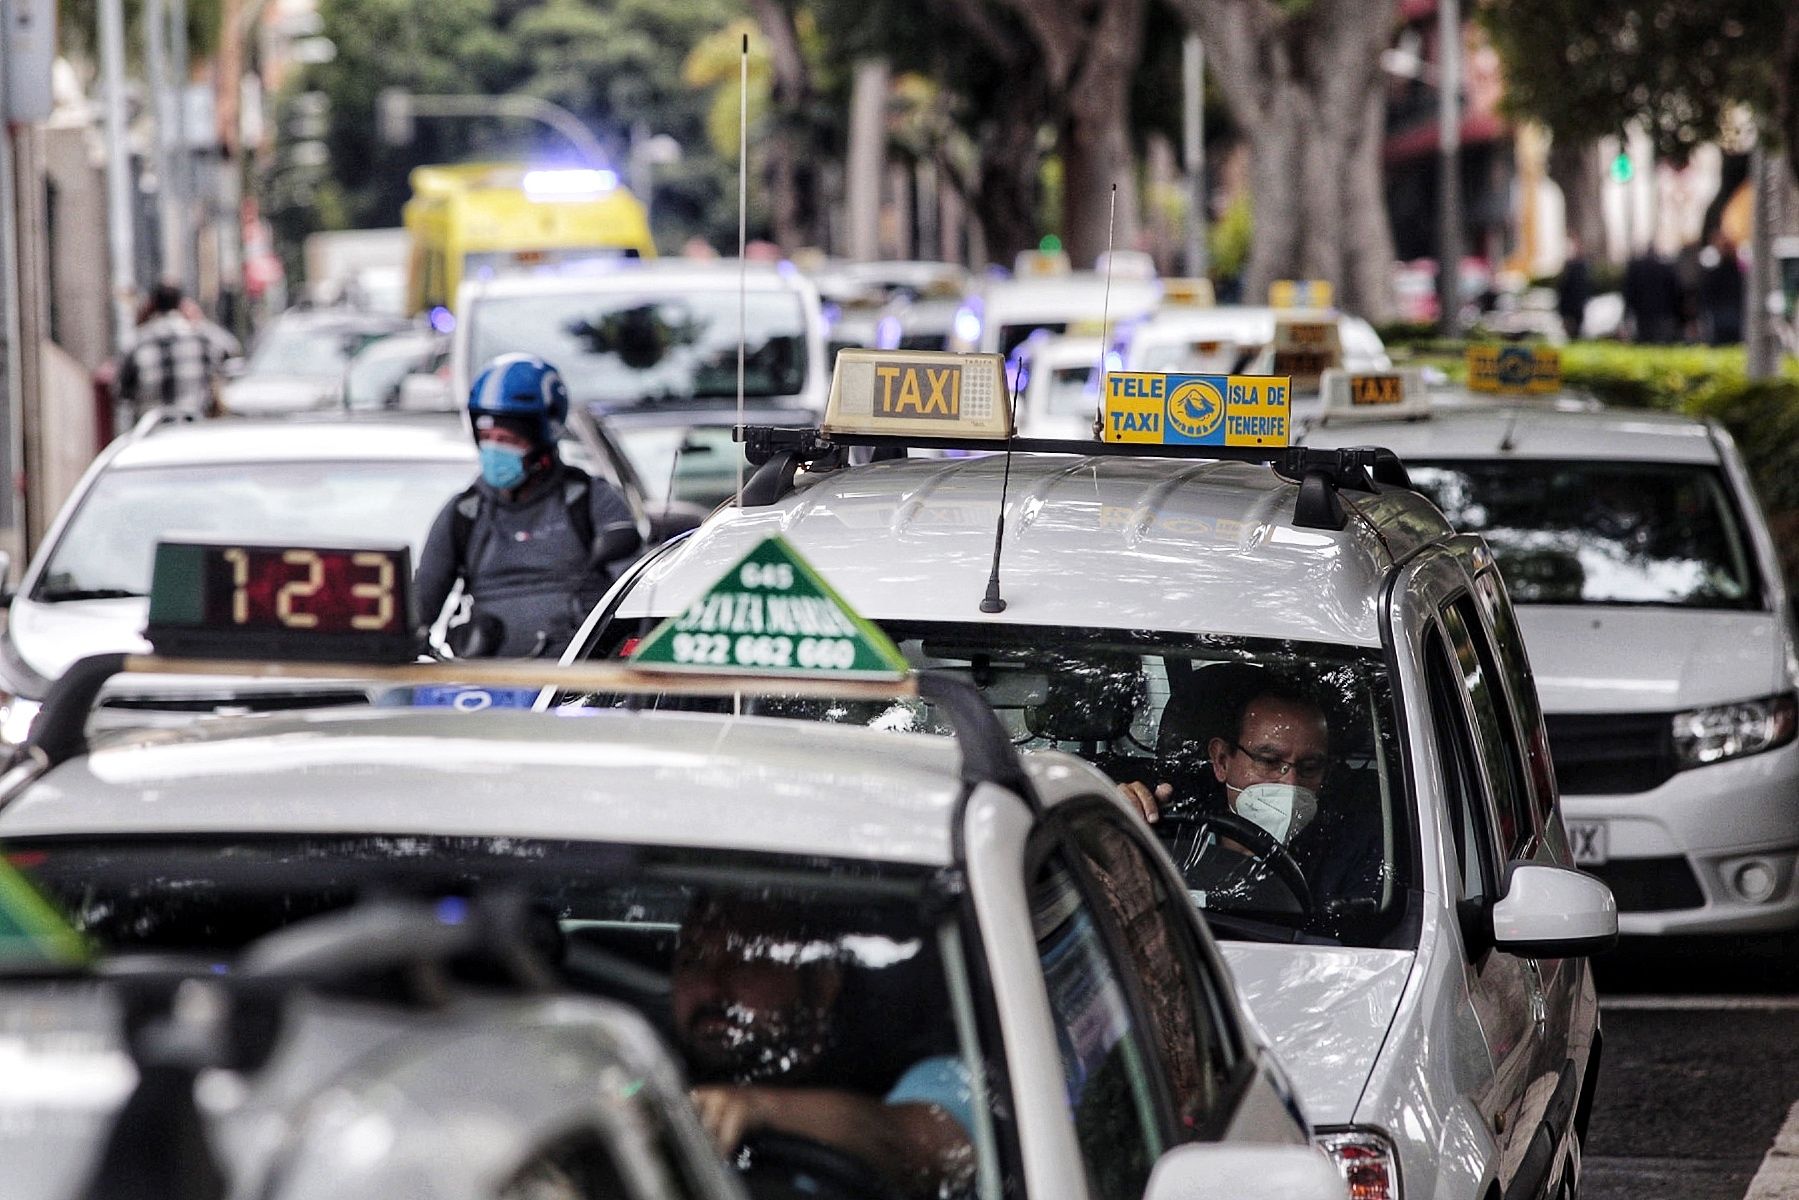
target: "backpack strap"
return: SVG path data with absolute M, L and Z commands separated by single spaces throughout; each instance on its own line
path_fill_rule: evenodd
M 474 523 L 479 515 L 481 504 L 481 496 L 475 486 L 471 485 L 460 494 L 453 503 L 451 532 L 457 578 L 466 580 L 468 565 L 468 548 Z
M 589 501 L 591 482 L 586 474 L 572 468 L 566 468 L 563 480 L 563 498 L 571 529 L 576 535 L 581 545 L 591 552 L 596 534 Z

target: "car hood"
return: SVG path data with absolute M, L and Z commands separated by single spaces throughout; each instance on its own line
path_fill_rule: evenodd
M 265 414 L 319 409 L 337 403 L 342 380 L 331 377 L 284 376 L 246 377 L 230 382 L 221 390 L 221 406 L 226 412 L 237 414 Z
M 1226 941 L 1219 943 L 1247 1008 L 1264 1032 L 1293 1081 L 1307 1118 L 1316 1125 L 1348 1124 L 1388 1033 L 1415 956 L 1412 951 L 1266 944 Z
M 80 659 L 95 654 L 121 652 L 147 652 L 149 647 L 140 634 L 146 622 L 148 601 L 141 598 L 66 601 L 50 604 L 34 602 L 21 597 L 15 600 L 9 612 L 7 637 L 23 662 L 44 679 L 55 679 Z
M 1544 710 L 1549 713 L 1666 712 L 1756 698 L 1792 686 L 1785 677 L 1783 635 L 1778 619 L 1771 613 L 1587 605 L 1577 606 L 1519 605 L 1517 611 Z

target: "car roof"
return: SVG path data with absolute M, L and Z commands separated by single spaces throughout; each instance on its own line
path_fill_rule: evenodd
M 750 291 L 803 291 L 807 285 L 798 271 L 784 264 L 750 263 L 745 268 L 735 260 L 706 262 L 682 260 L 651 260 L 620 266 L 603 272 L 579 275 L 517 275 L 464 283 L 461 290 L 468 300 L 531 295 L 561 295 L 626 291 L 647 285 L 659 288 L 690 288 L 698 290 L 736 290 L 741 276 Z
M 1278 310 L 1270 307 L 1226 305 L 1209 307 L 1185 307 L 1159 310 L 1153 317 L 1138 327 L 1137 336 L 1148 338 L 1159 336 L 1188 337 L 1191 331 L 1238 333 L 1260 341 L 1272 338 L 1277 318 L 1286 316 L 1296 320 L 1328 321 L 1341 324 L 1355 319 L 1343 313 L 1321 310 Z
M 476 451 L 459 415 L 452 413 L 427 413 L 389 416 L 381 415 L 326 413 L 266 418 L 255 417 L 166 422 L 122 445 L 109 466 L 114 469 L 202 465 L 213 463 L 331 461 L 414 461 L 473 462 Z
M 770 507 L 723 510 L 647 570 L 620 610 L 630 616 L 682 611 L 764 538 L 779 533 L 807 558 L 853 609 L 872 619 L 891 621 L 970 621 L 1227 634 L 1376 646 L 1381 642 L 1374 595 L 1386 568 L 1418 546 L 1452 536 L 1440 513 L 1418 494 L 1400 488 L 1351 498 L 1374 528 L 1355 520 L 1342 532 L 1293 526 L 1298 487 L 1258 464 L 1142 458 L 1036 454 L 1013 455 L 1000 579 L 1007 609 L 993 617 L 978 610 L 992 559 L 1005 455 L 973 458 L 893 461 L 824 474 Z
M 0 834 L 6 837 L 183 834 L 388 834 L 563 839 L 759 851 L 946 866 L 955 854 L 954 826 L 964 788 L 956 739 L 778 718 L 607 709 L 580 716 L 499 710 L 467 713 L 389 707 L 197 721 L 178 730 L 140 731 L 97 739 L 97 747 L 54 768 L 0 811 Z M 1026 756 L 1027 769 L 1040 780 L 1075 769 L 1104 779 L 1063 754 Z
M 1403 461 L 1506 458 L 1576 459 L 1717 464 L 1721 458 L 1706 424 L 1677 414 L 1633 409 L 1565 408 L 1541 401 L 1505 402 L 1464 398 L 1441 403 L 1434 398 L 1429 419 L 1339 422 L 1308 428 L 1299 440 L 1317 447 L 1375 443 L 1394 450 Z

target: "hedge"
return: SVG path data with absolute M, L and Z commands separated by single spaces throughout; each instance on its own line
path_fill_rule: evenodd
M 1787 358 L 1777 379 L 1751 382 L 1746 374 L 1746 356 L 1742 347 L 1643 346 L 1607 341 L 1570 343 L 1562 348 L 1563 378 L 1569 389 L 1590 393 L 1608 405 L 1673 411 L 1719 421 L 1737 441 L 1766 511 L 1790 587 L 1799 593 L 1799 362 Z M 1424 338 L 1388 343 L 1396 364 L 1436 365 L 1458 382 L 1464 377 L 1464 342 Z

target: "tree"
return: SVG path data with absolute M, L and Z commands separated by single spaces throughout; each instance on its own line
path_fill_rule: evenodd
M 1395 0 L 1170 0 L 1202 36 L 1211 72 L 1250 146 L 1254 232 L 1243 281 L 1245 297 L 1261 298 L 1272 280 L 1286 276 L 1331 279 L 1345 307 L 1379 321 L 1391 311 L 1392 236 L 1388 224 L 1380 155 L 1385 119 L 1379 60 L 1394 31 Z
M 1799 5 L 1768 0 L 1502 0 L 1479 9 L 1506 69 L 1508 112 L 1540 121 L 1560 139 L 1586 143 L 1638 123 L 1661 155 L 1682 162 L 1697 144 L 1716 138 L 1736 108 L 1747 105 L 1761 115 L 1765 130 L 1783 129 L 1788 147 L 1799 147 Z M 1788 156 L 1799 180 L 1799 156 Z

